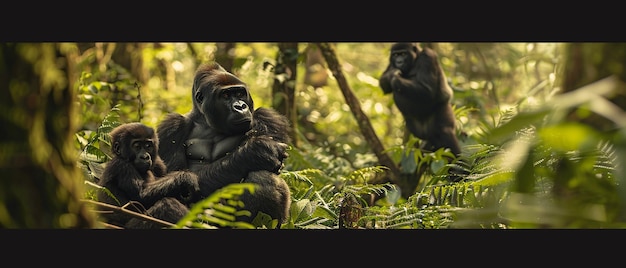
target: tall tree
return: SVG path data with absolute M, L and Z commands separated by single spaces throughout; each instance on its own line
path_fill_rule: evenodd
M 298 43 L 278 43 L 279 50 L 277 55 L 276 64 L 274 68 L 274 83 L 272 88 L 273 104 L 272 106 L 278 111 L 286 116 L 292 124 L 290 136 L 294 146 L 298 147 L 298 141 L 296 133 L 297 125 L 297 116 L 295 102 L 295 89 L 297 74 Z
M 73 141 L 77 123 L 75 93 L 69 86 L 67 71 L 68 63 L 65 52 L 78 49 L 74 44 L 36 43 L 0 43 L 0 105 L 2 112 L 0 120 L 3 130 L 0 134 L 0 171 L 3 175 L 0 185 L 0 228 L 91 228 L 95 226 L 95 215 L 82 200 L 84 193 L 84 178 L 77 165 L 77 154 Z

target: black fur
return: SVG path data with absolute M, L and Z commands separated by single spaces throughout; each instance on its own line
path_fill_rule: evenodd
M 241 217 L 237 220 L 250 222 L 260 210 L 282 223 L 287 219 L 290 202 L 290 192 L 285 182 L 277 175 L 287 155 L 289 122 L 284 116 L 267 107 L 254 110 L 254 104 L 247 85 L 216 63 L 201 65 L 195 74 L 192 96 L 194 105 L 191 111 L 185 115 L 170 114 L 162 121 L 157 129 L 159 138 L 162 142 L 159 153 L 170 170 L 190 170 L 198 175 L 201 194 L 203 198 L 208 196 L 217 190 L 232 183 L 249 182 L 256 183 L 258 187 L 254 195 L 246 194 L 241 199 L 245 205 L 244 209 L 252 212 L 252 217 Z
M 440 148 L 448 148 L 457 156 L 462 152 L 455 132 L 455 117 L 451 102 L 454 93 L 448 84 L 435 52 L 428 48 L 420 49 L 416 44 L 408 43 L 395 43 L 391 49 L 388 66 L 380 78 L 379 84 L 385 94 L 392 93 L 396 106 L 404 117 L 407 129 L 415 136 L 423 141 L 422 148 L 431 151 L 435 151 Z M 457 176 L 452 180 L 459 180 Z
M 98 201 L 122 207 L 132 201 L 139 202 L 140 206 L 131 206 L 127 207 L 137 212 L 144 213 L 150 216 L 173 223 L 178 222 L 188 211 L 187 205 L 198 200 L 199 196 L 199 186 L 197 177 L 194 173 L 182 171 L 166 173 L 166 166 L 158 154 L 158 138 L 153 129 L 140 123 L 128 123 L 117 127 L 110 134 L 114 156 L 106 165 L 98 184 L 107 188 L 118 201 L 103 191 L 98 191 L 97 197 Z M 162 225 L 144 221 L 123 213 L 103 213 L 102 216 L 106 222 L 117 226 L 131 229 L 140 228 L 163 228 Z M 138 147 L 133 147 L 134 141 L 144 144 Z

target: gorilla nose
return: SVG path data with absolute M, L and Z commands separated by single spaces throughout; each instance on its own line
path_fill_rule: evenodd
M 241 101 L 239 102 L 234 103 L 233 107 L 237 110 L 242 111 L 247 110 L 248 107 L 246 103 Z

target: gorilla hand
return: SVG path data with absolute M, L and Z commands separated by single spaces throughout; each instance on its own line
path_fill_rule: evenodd
M 188 171 L 173 171 L 165 176 L 154 181 L 145 184 L 141 194 L 144 199 L 156 202 L 155 196 L 168 197 L 172 197 L 178 199 L 181 203 L 188 204 L 195 202 L 199 199 L 200 189 L 197 175 Z
M 185 204 L 190 204 L 195 202 L 200 199 L 200 190 L 198 178 L 196 174 L 188 171 L 173 171 L 177 173 L 176 178 L 177 176 L 177 183 L 179 186 L 179 191 L 180 195 L 175 197 Z
M 288 157 L 287 149 L 289 148 L 289 145 L 285 143 L 276 141 L 271 137 L 266 135 L 252 137 L 242 146 L 238 149 L 241 151 L 238 155 L 243 156 L 246 158 L 244 162 L 248 164 L 249 171 L 267 170 L 276 173 L 282 168 L 284 159 Z
M 402 71 L 399 69 L 395 69 L 393 72 L 394 76 L 401 77 L 402 75 Z

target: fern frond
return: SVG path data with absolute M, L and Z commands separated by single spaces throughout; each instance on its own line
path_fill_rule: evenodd
M 375 175 L 375 173 L 380 173 L 384 172 L 388 168 L 384 166 L 373 166 L 369 167 L 365 167 L 355 170 L 351 172 L 345 176 L 342 177 L 350 183 L 360 183 L 367 184 L 368 179 Z
M 198 228 L 205 229 L 209 228 L 226 227 L 246 229 L 253 229 L 256 227 L 249 223 L 235 221 L 236 217 L 242 213 L 249 214 L 249 212 L 241 209 L 244 205 L 237 199 L 247 191 L 253 193 L 255 189 L 256 185 L 251 183 L 239 183 L 228 185 L 220 189 L 201 201 L 197 202 L 190 210 L 190 212 L 177 223 L 175 228 Z

